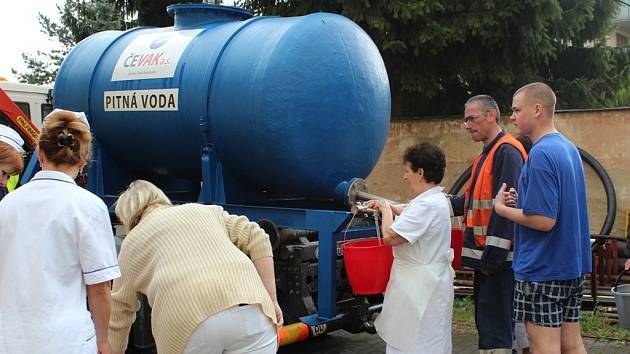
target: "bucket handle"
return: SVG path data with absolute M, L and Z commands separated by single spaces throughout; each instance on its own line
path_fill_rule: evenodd
M 346 235 L 349 228 L 357 213 L 355 211 L 352 215 L 351 219 L 348 223 L 346 228 L 345 229 L 343 233 L 343 243 L 347 242 L 346 241 Z
M 379 225 L 379 216 L 377 212 L 373 212 L 373 216 L 376 228 L 377 237 L 379 246 L 380 244 L 381 246 L 383 242 L 382 239 L 383 238 Z M 358 207 L 353 213 L 350 222 L 348 222 L 347 226 L 344 231 L 343 234 L 343 243 L 347 242 L 346 241 L 346 234 L 352 222 L 360 209 Z
M 624 269 L 617 277 L 613 285 L 613 290 L 616 291 L 617 287 L 618 286 L 621 279 L 623 275 L 627 273 L 628 271 L 628 269 Z

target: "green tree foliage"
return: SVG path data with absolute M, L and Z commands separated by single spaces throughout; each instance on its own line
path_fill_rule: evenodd
M 39 14 L 38 18 L 42 28 L 42 32 L 55 39 L 61 44 L 61 48 L 45 53 L 38 50 L 35 54 L 23 53 L 22 56 L 27 68 L 26 72 L 18 73 L 14 70 L 11 71 L 18 76 L 19 81 L 38 84 L 48 84 L 54 81 L 58 70 L 67 53 L 80 41 L 97 32 L 108 30 L 125 30 L 139 25 L 146 26 L 172 26 L 172 18 L 165 12 L 166 6 L 180 2 L 175 0 L 66 0 L 63 6 L 57 6 L 61 16 L 59 22 L 52 21 L 50 17 Z M 194 0 L 188 2 L 199 2 L 202 0 Z
M 391 0 L 243 0 L 237 3 L 263 15 L 295 16 L 321 11 L 341 14 L 357 22 L 371 37 L 379 48 L 386 64 L 392 89 L 394 115 L 461 114 L 463 102 L 472 94 L 487 93 L 498 98 L 504 107 L 509 107 L 513 91 L 523 84 L 540 80 L 548 82 L 561 94 L 559 108 L 575 108 L 598 107 L 619 102 L 618 92 L 621 86 L 628 82 L 628 56 L 625 50 L 586 45 L 600 42 L 611 29 L 611 19 L 617 11 L 617 2 L 613 0 L 435 0 L 412 1 Z
M 509 107 L 512 93 L 519 85 L 538 80 L 549 82 L 559 94 L 559 108 L 587 108 L 630 104 L 629 54 L 627 50 L 596 45 L 611 29 L 610 21 L 617 9 L 617 0 L 426 0 L 419 1 L 384 0 L 240 0 L 235 4 L 252 9 L 256 14 L 290 16 L 302 15 L 319 11 L 338 13 L 350 18 L 362 26 L 380 48 L 389 73 L 393 96 L 394 115 L 405 116 L 440 114 L 460 114 L 463 102 L 472 94 L 488 93 L 498 98 L 504 109 Z M 173 20 L 164 9 L 178 0 L 67 0 L 60 9 L 61 21 L 57 24 L 45 16 L 39 16 L 43 32 L 59 40 L 63 48 L 48 53 L 22 54 L 29 70 L 18 75 L 21 82 L 48 83 L 53 82 L 58 67 L 69 50 L 82 39 L 96 32 L 109 29 L 125 30 L 134 26 L 170 26 Z
M 564 108 L 580 108 L 628 106 L 630 102 L 627 89 L 630 85 L 630 47 L 619 48 L 599 47 L 594 48 L 574 47 L 569 47 L 559 53 L 558 58 L 551 62 L 548 68 L 550 74 L 547 80 L 553 87 L 557 87 L 558 105 Z
M 129 24 L 124 21 L 123 13 L 115 7 L 113 0 L 91 1 L 67 0 L 64 5 L 57 7 L 60 12 L 60 22 L 53 22 L 50 17 L 39 14 L 38 18 L 42 28 L 42 32 L 55 39 L 61 44 L 61 48 L 45 53 L 39 50 L 36 55 L 23 52 L 22 56 L 27 66 L 27 72 L 19 73 L 12 69 L 13 73 L 18 75 L 18 81 L 39 84 L 48 84 L 54 81 L 58 69 L 69 50 L 77 43 L 90 35 L 99 31 L 111 29 L 124 30 Z
M 186 2 L 187 3 L 200 3 L 202 0 L 189 0 L 185 1 L 177 0 L 115 0 L 117 8 L 124 9 L 129 16 L 137 16 L 137 24 L 140 26 L 146 26 L 165 27 L 173 25 L 173 18 L 167 14 L 166 10 L 167 6 L 174 4 Z

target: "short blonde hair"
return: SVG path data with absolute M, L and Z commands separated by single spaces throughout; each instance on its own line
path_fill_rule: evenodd
M 540 82 L 535 82 L 524 86 L 520 88 L 515 92 L 513 96 L 515 96 L 520 93 L 523 93 L 527 101 L 533 104 L 541 104 L 543 107 L 547 117 L 553 117 L 555 110 L 556 100 L 556 96 L 551 87 L 544 83 Z
M 125 227 L 127 232 L 130 232 L 140 221 L 145 211 L 150 207 L 163 205 L 168 206 L 172 205 L 170 199 L 165 195 L 163 191 L 153 184 L 145 180 L 137 180 L 132 182 L 124 192 L 120 196 L 116 202 L 115 214 Z

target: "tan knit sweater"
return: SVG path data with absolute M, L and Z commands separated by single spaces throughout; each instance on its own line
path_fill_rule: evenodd
M 159 354 L 181 353 L 191 335 L 199 324 L 210 316 L 230 307 L 243 303 L 260 305 L 266 315 L 275 323 L 274 307 L 253 263 L 256 259 L 273 255 L 267 234 L 255 223 L 248 221 L 246 217 L 226 214 L 221 207 L 196 204 L 187 204 L 178 206 L 160 208 L 150 212 L 126 237 L 120 250 L 119 261 L 122 277 L 114 280 L 112 313 L 109 328 L 110 340 L 113 351 L 124 352 L 127 345 L 129 331 L 139 307 L 137 292 L 146 294 L 152 310 L 152 331 Z

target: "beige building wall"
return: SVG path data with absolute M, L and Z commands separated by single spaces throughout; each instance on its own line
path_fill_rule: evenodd
M 367 181 L 370 192 L 394 200 L 408 201 L 411 195 L 406 184 L 402 178 L 403 174 L 402 155 L 405 149 L 411 145 L 422 142 L 431 142 L 443 149 L 447 158 L 447 168 L 442 184 L 447 191 L 471 163 L 482 147 L 481 143 L 474 143 L 462 123 L 462 117 L 439 117 L 419 120 L 398 120 L 391 123 L 387 141 L 380 159 Z M 556 113 L 556 128 L 579 147 L 588 152 L 604 166 L 612 180 L 617 194 L 617 213 L 612 235 L 623 235 L 626 209 L 630 208 L 630 108 L 622 109 L 579 111 L 565 111 Z M 594 171 L 585 165 L 589 198 L 589 206 L 591 233 L 599 233 L 606 214 L 606 196 L 602 185 Z M 514 132 L 514 127 L 509 121 L 509 117 L 502 117 L 502 124 L 509 132 Z
M 630 41 L 630 34 L 626 32 L 618 27 L 616 27 L 615 31 L 611 32 L 605 39 L 607 45 L 611 47 L 620 47 L 627 46 Z

